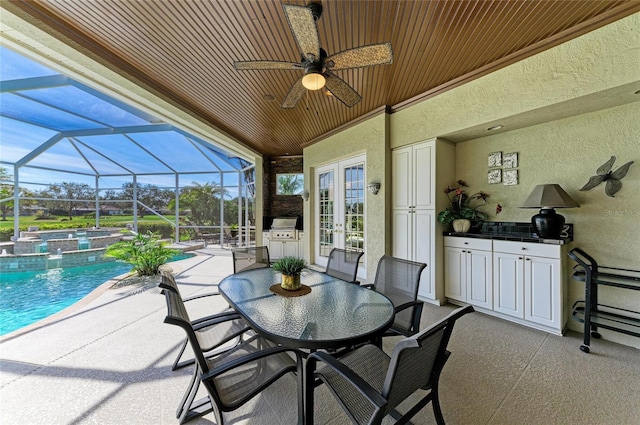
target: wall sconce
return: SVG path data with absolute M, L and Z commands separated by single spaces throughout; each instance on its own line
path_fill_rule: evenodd
M 367 188 L 370 193 L 374 195 L 377 195 L 380 189 L 381 185 L 379 182 L 374 182 L 367 185 Z
M 308 191 L 305 190 L 304 192 L 300 194 L 300 196 L 303 200 L 304 201 L 308 201 L 310 195 Z

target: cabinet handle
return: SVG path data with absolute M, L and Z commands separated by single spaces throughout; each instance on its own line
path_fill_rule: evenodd
M 466 250 L 463 250 L 460 252 L 465 253 L 466 253 Z
M 523 251 L 528 249 L 526 247 L 522 247 L 521 250 L 523 250 Z
M 532 260 L 530 258 L 526 258 L 527 262 L 528 261 Z
M 522 257 L 518 257 L 518 259 L 522 260 L 524 258 Z

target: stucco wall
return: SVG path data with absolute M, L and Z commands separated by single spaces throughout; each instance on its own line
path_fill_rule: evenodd
M 304 203 L 305 252 L 312 263 L 315 255 L 314 247 L 315 233 L 314 225 L 315 219 L 315 201 L 312 190 L 315 186 L 315 168 L 347 158 L 361 154 L 366 154 L 366 183 L 374 181 L 381 182 L 381 189 L 375 196 L 366 191 L 366 217 L 365 221 L 366 243 L 365 247 L 367 279 L 372 280 L 374 276 L 378 259 L 385 254 L 385 250 L 389 243 L 389 196 L 388 184 L 390 171 L 388 166 L 390 153 L 388 148 L 387 123 L 388 115 L 382 114 L 358 125 L 350 128 L 323 141 L 305 148 L 304 157 L 305 189 L 310 191 L 312 195 L 309 201 Z
M 441 137 L 453 132 L 524 113 L 535 113 L 545 107 L 634 82 L 640 80 L 640 12 L 526 59 L 394 114 L 391 120 L 390 144 L 392 148 L 435 137 Z
M 483 190 L 491 195 L 490 204 L 484 209 L 491 214 L 490 220 L 513 221 L 528 221 L 535 211 L 517 208 L 535 185 L 550 182 L 560 184 L 581 204 L 580 208 L 559 211 L 575 226 L 575 246 L 580 246 L 604 264 L 640 270 L 640 138 L 640 102 L 579 115 L 456 144 L 456 176 L 470 183 L 472 191 Z M 376 135 L 384 135 L 384 119 L 374 118 L 305 149 L 305 177 L 311 189 L 314 183 L 310 178 L 313 167 L 352 153 L 367 152 L 368 181 L 375 177 L 371 172 L 386 176 L 381 193 L 385 198 L 368 196 L 367 224 L 369 231 L 366 249 L 371 253 L 367 266 L 372 280 L 376 259 L 388 249 L 388 214 L 381 209 L 389 204 L 389 171 L 376 168 L 388 165 L 389 151 L 381 152 L 382 147 L 393 148 L 436 137 L 443 137 L 454 132 L 517 115 L 532 114 L 567 101 L 640 81 L 640 14 L 636 14 L 416 105 L 388 116 L 388 137 L 382 143 Z M 603 185 L 585 193 L 577 191 L 611 155 L 618 156 L 616 167 L 631 159 L 636 161 L 623 181 L 623 189 L 613 198 L 605 197 Z M 520 153 L 520 182 L 518 186 L 488 185 L 487 180 L 487 153 L 496 151 Z M 602 291 L 602 301 L 635 309 L 640 305 L 640 294 L 608 288 Z M 603 331 L 603 337 L 640 348 L 640 339 Z M 584 286 L 567 278 L 570 290 L 569 306 L 583 295 Z M 305 206 L 305 228 L 312 230 L 311 211 L 313 204 L 312 198 Z M 495 206 L 499 201 L 504 207 L 502 215 L 495 217 Z M 569 320 L 570 330 L 583 331 L 577 322 Z M 307 241 L 313 247 L 313 237 Z
M 570 247 L 581 247 L 601 264 L 640 270 L 640 137 L 640 101 L 630 104 L 457 144 L 456 149 L 456 162 L 457 176 L 473 184 L 473 190 L 483 190 L 490 194 L 490 207 L 486 210 L 495 214 L 494 207 L 498 201 L 503 207 L 503 212 L 492 220 L 528 222 L 537 210 L 518 208 L 537 184 L 558 183 L 580 204 L 579 208 L 558 210 L 570 223 L 574 223 L 574 242 Z M 612 198 L 605 195 L 604 184 L 585 192 L 578 191 L 611 155 L 618 157 L 613 169 L 631 160 L 635 161 L 622 181 L 624 187 Z M 519 152 L 519 185 L 487 184 L 487 154 L 497 152 Z M 604 287 L 599 290 L 601 303 L 637 310 L 640 303 L 640 293 Z M 568 278 L 570 306 L 578 299 L 584 299 L 584 285 Z M 640 343 L 637 338 L 632 339 L 602 330 L 605 337 L 616 340 L 627 340 L 629 344 L 640 348 Z M 570 329 L 581 331 L 580 323 L 569 320 Z

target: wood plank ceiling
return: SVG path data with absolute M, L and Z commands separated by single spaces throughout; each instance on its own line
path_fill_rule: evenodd
M 373 43 L 391 42 L 394 53 L 394 64 L 335 72 L 362 96 L 363 100 L 350 109 L 321 91 L 307 93 L 293 110 L 283 110 L 280 106 L 290 87 L 302 74 L 302 70 L 237 71 L 232 67 L 235 60 L 275 60 L 297 62 L 300 56 L 284 15 L 280 0 L 191 0 L 167 1 L 107 0 L 96 1 L 76 0 L 12 0 L 3 6 L 30 19 L 55 36 L 64 38 L 124 75 L 232 135 L 245 145 L 266 156 L 301 155 L 303 147 L 335 131 L 383 109 L 393 112 L 573 38 L 640 10 L 640 2 L 616 0 L 587 1 L 545 0 L 492 1 L 452 0 L 322 0 L 323 12 L 318 24 L 321 46 L 330 54 Z M 307 0 L 286 0 L 286 3 L 305 5 Z

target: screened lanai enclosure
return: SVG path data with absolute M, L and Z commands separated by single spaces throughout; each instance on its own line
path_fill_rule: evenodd
M 43 219 L 42 223 L 55 212 L 67 216 L 72 228 L 74 216 L 95 217 L 95 228 L 103 227 L 114 220 L 114 216 L 131 216 L 131 222 L 126 225 L 134 232 L 138 232 L 140 216 L 157 216 L 165 229 L 169 225 L 174 241 L 205 237 L 222 244 L 229 238 L 235 238 L 235 243 L 250 244 L 255 233 L 255 165 L 249 161 L 216 145 L 214 141 L 204 140 L 72 79 L 5 47 L 0 47 L 0 111 L 2 191 L 0 202 L 3 219 L 13 218 L 13 240 L 18 239 L 20 231 L 20 217 L 36 215 Z

